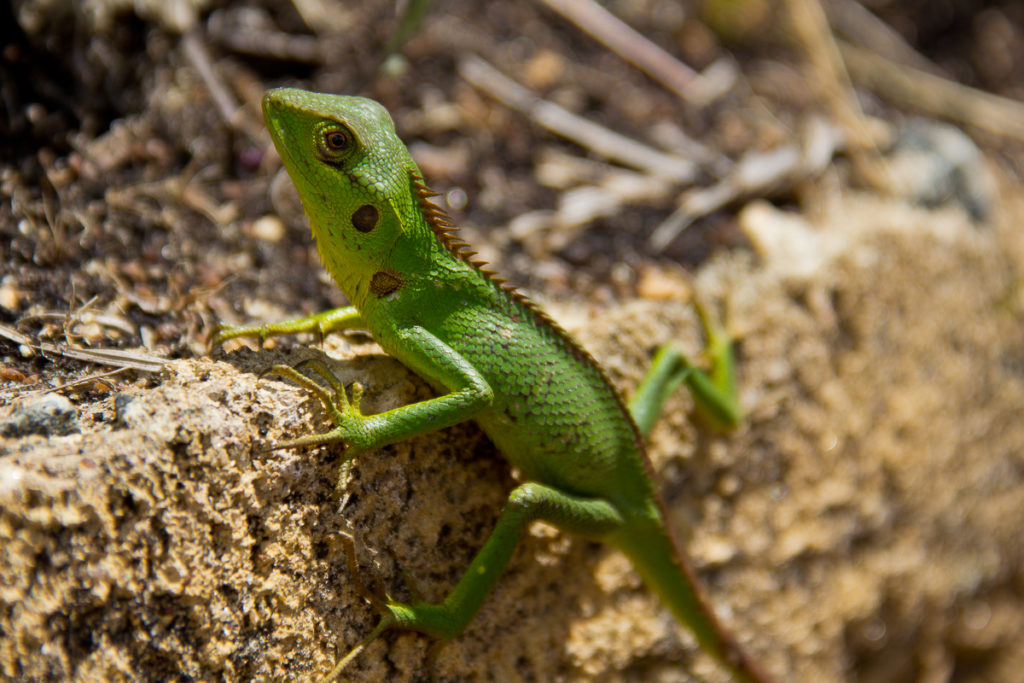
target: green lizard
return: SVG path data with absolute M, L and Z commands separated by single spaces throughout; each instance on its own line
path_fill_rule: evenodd
M 413 629 L 447 641 L 463 632 L 502 573 L 523 533 L 533 520 L 544 520 L 563 530 L 606 543 L 624 552 L 644 579 L 680 621 L 691 628 L 701 646 L 742 681 L 767 680 L 719 624 L 695 584 L 694 575 L 667 531 L 643 442 L 669 394 L 683 382 L 689 386 L 703 412 L 719 427 L 734 426 L 741 418 L 735 398 L 731 345 L 718 324 L 699 307 L 713 362 L 709 375 L 695 368 L 672 343 L 662 348 L 628 408 L 594 359 L 539 308 L 508 287 L 478 263 L 437 205 L 384 108 L 370 99 L 275 88 L 263 97 L 263 112 L 274 143 L 303 201 L 322 261 L 352 305 L 284 323 L 224 329 L 213 340 L 314 331 L 322 334 L 354 328 L 368 330 L 382 348 L 430 383 L 440 395 L 376 415 L 360 413 L 361 385 L 346 390 L 321 364 L 309 364 L 327 387 L 288 367 L 274 366 L 273 373 L 296 381 L 320 398 L 335 426 L 331 431 L 280 444 L 279 448 L 342 442 L 348 446 L 339 486 L 343 486 L 352 458 L 368 450 L 474 419 L 526 481 L 512 491 L 494 529 L 455 588 L 438 604 L 375 599 L 382 620 L 366 639 L 341 660 L 326 680 L 331 679 L 370 641 L 389 628 Z

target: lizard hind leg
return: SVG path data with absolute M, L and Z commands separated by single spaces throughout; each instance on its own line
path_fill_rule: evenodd
M 388 606 L 391 599 L 382 591 L 369 589 L 361 578 L 362 572 L 358 565 L 354 536 L 342 530 L 339 534 L 346 556 L 346 562 L 352 586 L 356 593 L 370 604 L 381 616 L 381 620 L 370 633 L 339 660 L 329 674 L 320 680 L 320 683 L 330 683 L 374 640 L 391 627 L 396 625 L 396 621 Z M 446 641 L 440 640 L 433 643 L 428 653 L 430 668 Z M 411 583 L 409 578 L 403 571 L 402 580 L 416 603 L 420 601 L 419 593 Z
M 321 683 L 333 680 L 360 652 L 383 632 L 393 627 L 419 631 L 448 642 L 464 630 L 507 565 L 523 532 L 532 521 L 543 519 L 562 529 L 591 538 L 604 538 L 623 527 L 624 521 L 617 509 L 608 501 L 577 496 L 534 482 L 526 482 L 513 491 L 494 529 L 458 583 L 440 603 L 426 603 L 415 600 L 408 604 L 375 595 L 367 598 L 383 616 L 372 632 L 343 657 Z M 355 558 L 350 537 L 345 540 L 346 550 Z M 428 659 L 436 658 L 437 650 L 431 650 Z M 356 566 L 354 559 L 350 559 L 350 569 Z M 365 596 L 364 589 L 355 588 Z
M 705 353 L 711 364 L 707 373 L 696 366 L 675 342 L 669 342 L 660 347 L 653 358 L 651 366 L 629 403 L 629 409 L 642 435 L 648 436 L 669 397 L 684 382 L 694 397 L 696 410 L 711 426 L 720 431 L 730 431 L 742 421 L 742 411 L 739 406 L 735 381 L 734 357 L 732 341 L 716 316 L 698 300 L 694 304 L 706 341 Z

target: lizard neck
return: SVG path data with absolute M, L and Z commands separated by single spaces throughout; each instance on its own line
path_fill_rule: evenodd
M 371 277 L 370 271 L 365 264 L 359 263 L 353 258 L 346 258 L 344 253 L 335 249 L 330 228 L 320 224 L 310 216 L 310 222 L 322 265 L 328 272 L 339 288 L 353 306 L 361 310 L 366 301 Z

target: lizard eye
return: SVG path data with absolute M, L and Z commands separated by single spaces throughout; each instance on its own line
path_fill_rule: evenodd
M 335 125 L 325 128 L 320 132 L 318 145 L 320 153 L 324 160 L 330 162 L 338 161 L 348 153 L 352 148 L 353 139 L 351 134 L 346 130 Z
M 348 136 L 344 133 L 335 129 L 334 131 L 327 131 L 324 135 L 324 143 L 327 148 L 336 151 L 340 151 L 344 149 L 348 146 L 349 142 Z

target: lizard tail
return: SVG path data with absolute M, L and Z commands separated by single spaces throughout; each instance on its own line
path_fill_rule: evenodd
M 732 636 L 720 623 L 704 597 L 692 569 L 663 524 L 659 523 L 640 530 L 631 525 L 629 534 L 615 540 L 614 544 L 628 556 L 646 583 L 670 609 L 679 621 L 691 629 L 701 647 L 729 669 L 736 680 L 745 683 L 769 683 L 773 680 L 759 668 Z

